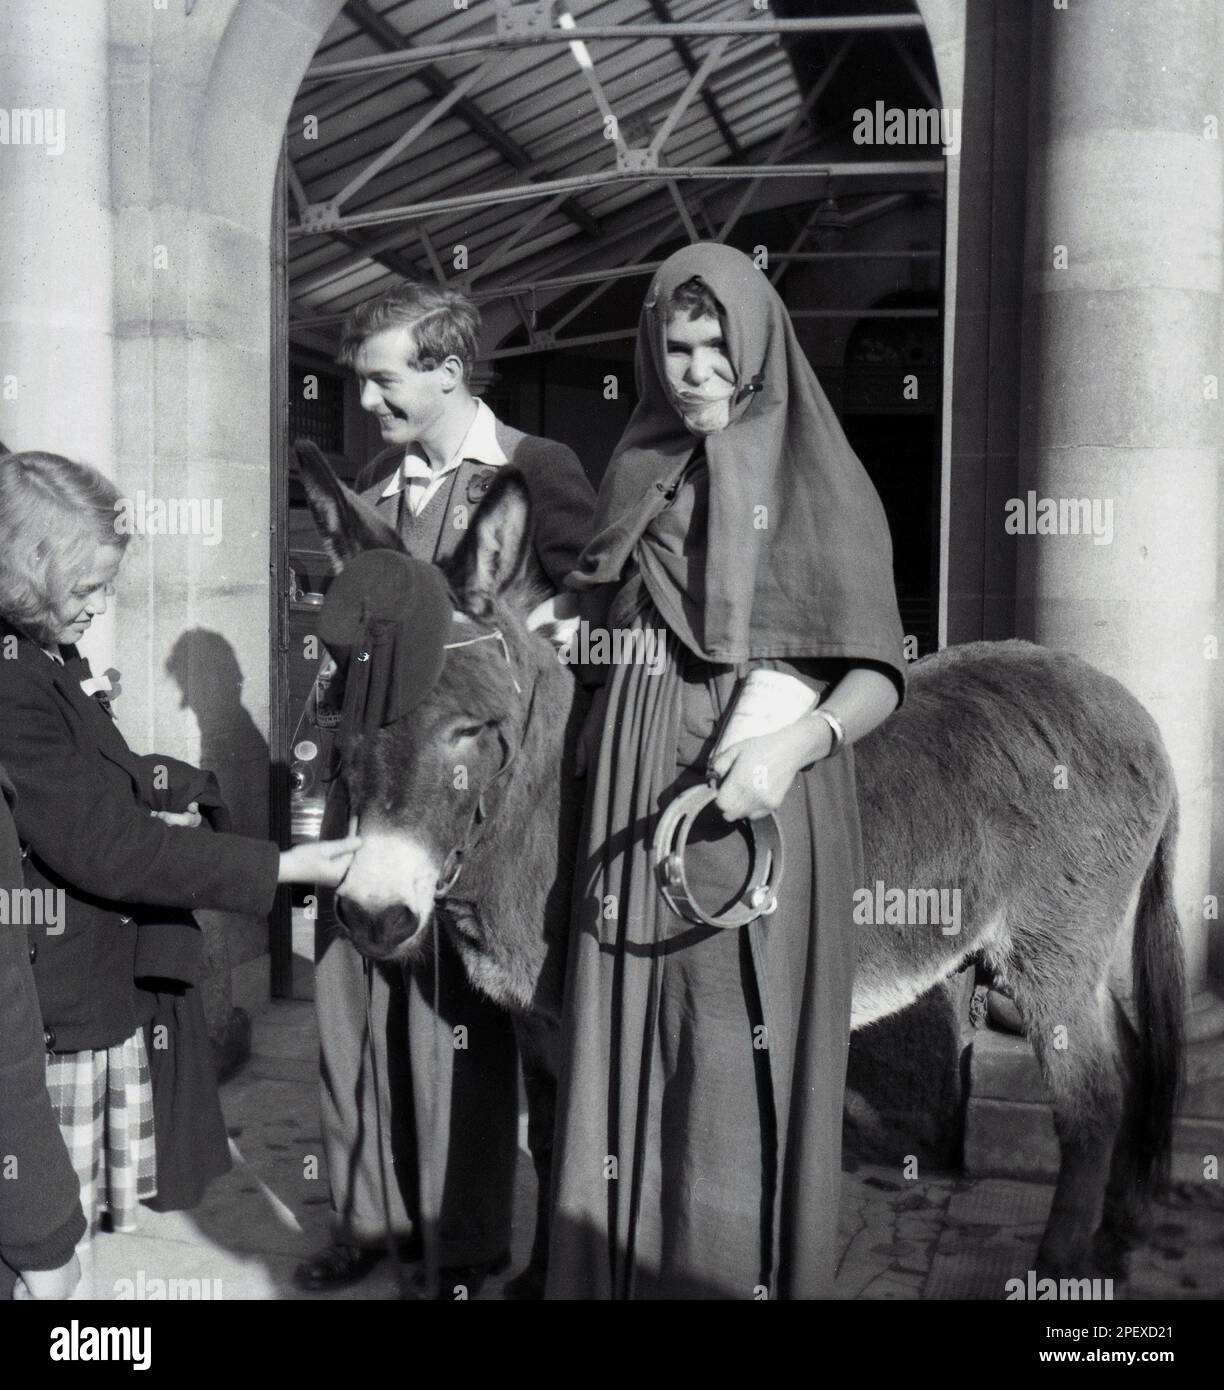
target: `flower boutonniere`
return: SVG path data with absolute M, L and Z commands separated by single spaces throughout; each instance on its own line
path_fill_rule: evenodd
M 111 702 L 121 694 L 120 674 L 115 668 L 109 668 L 103 675 L 93 677 L 80 683 L 83 693 L 98 702 L 107 713 L 113 717 Z

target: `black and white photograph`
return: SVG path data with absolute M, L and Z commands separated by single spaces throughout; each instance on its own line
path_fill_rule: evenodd
M 38 1374 L 65 1361 L 180 1370 L 281 1301 L 300 1366 L 372 1302 L 821 1301 L 848 1349 L 926 1326 L 948 1346 L 1015 1364 L 1191 1362 L 1190 1325 L 1224 1294 L 1224 785 L 1220 467 L 1224 430 L 1224 7 L 1215 0 L 0 0 L 0 1301 L 53 1304 L 0 1317 Z

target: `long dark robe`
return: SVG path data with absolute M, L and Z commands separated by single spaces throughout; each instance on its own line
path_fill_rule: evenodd
M 851 916 L 852 890 L 860 881 L 861 847 L 851 750 L 818 763 L 795 781 L 779 812 L 787 855 L 777 912 L 742 929 L 723 930 L 690 925 L 668 908 L 651 877 L 649 849 L 659 810 L 680 791 L 700 781 L 742 668 L 705 661 L 686 646 L 686 612 L 672 607 L 668 626 L 650 599 L 652 574 L 683 580 L 679 550 L 686 552 L 693 574 L 704 573 L 704 474 L 690 467 L 671 507 L 650 526 L 639 552 L 645 582 L 635 623 L 667 630 L 667 661 L 661 674 L 642 664 L 617 667 L 588 799 L 565 1007 L 549 1296 L 564 1298 L 817 1298 L 830 1294 L 836 1245 L 842 1107 L 855 946 Z M 706 906 L 720 906 L 733 898 L 749 867 L 745 834 L 711 810 L 696 826 L 687 855 L 689 883 Z

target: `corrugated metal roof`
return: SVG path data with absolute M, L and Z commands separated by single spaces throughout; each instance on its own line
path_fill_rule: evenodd
M 464 102 L 452 107 L 425 134 L 342 203 L 341 215 L 368 213 L 541 180 L 596 176 L 616 166 L 616 152 L 584 73 L 567 45 L 549 44 L 486 54 L 463 53 L 435 59 L 427 66 L 303 84 L 286 127 L 289 159 L 310 204 L 327 203 L 409 127 L 432 111 L 445 89 L 490 64 Z M 524 234 L 484 280 L 479 270 L 540 206 L 540 200 L 482 205 L 384 225 L 291 239 L 290 286 L 293 320 L 326 323 L 406 272 L 433 278 L 423 233 L 451 276 L 453 248 L 463 244 L 480 298 L 557 260 L 577 270 L 616 264 L 613 237 L 674 206 L 664 183 L 597 183 L 581 188 Z M 667 165 L 724 165 L 737 161 L 728 136 L 750 161 L 760 164 L 804 103 L 805 90 L 790 50 L 772 34 L 734 40 L 705 86 L 676 123 L 661 156 Z M 630 146 L 647 145 L 715 40 L 694 36 L 683 41 L 632 38 L 591 41 L 596 76 Z M 398 35 L 415 47 L 491 34 L 493 5 L 486 0 L 456 11 L 453 0 L 351 0 L 337 17 L 315 57 L 322 64 L 386 53 Z M 654 23 L 661 13 L 674 21 L 745 19 L 754 13 L 744 0 L 570 0 L 578 26 Z M 782 161 L 792 164 L 814 156 L 819 137 L 808 123 Z M 897 38 L 923 66 L 930 66 L 925 35 L 908 31 Z M 709 192 L 709 184 L 692 183 L 685 194 L 694 205 Z M 909 9 L 908 0 L 884 0 L 875 10 Z M 677 231 L 660 220 L 660 239 Z

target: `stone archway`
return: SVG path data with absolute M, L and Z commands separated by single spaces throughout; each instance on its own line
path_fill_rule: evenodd
M 197 757 L 201 735 L 183 710 L 164 664 L 177 638 L 200 623 L 227 634 L 243 678 L 243 705 L 264 732 L 268 721 L 267 636 L 262 617 L 268 606 L 269 522 L 269 245 L 274 177 L 287 115 L 305 70 L 343 0 L 211 0 L 188 15 L 151 11 L 141 16 L 138 33 L 112 36 L 112 113 L 116 165 L 129 186 L 116 201 L 114 352 L 116 474 L 127 488 L 145 487 L 151 495 L 189 495 L 224 499 L 224 528 L 221 543 L 139 547 L 130 558 L 127 586 L 136 602 L 119 604 L 116 650 L 143 674 L 128 711 L 128 728 L 168 752 Z M 252 802 L 242 810 L 252 829 L 266 825 L 266 813 Z M 197 678 L 189 652 L 179 668 L 190 685 Z M 234 768 L 245 783 L 263 784 L 263 773 Z M 135 129 L 145 137 L 143 151 L 124 138 Z
M 115 660 L 132 674 L 123 726 L 134 743 L 205 764 L 218 773 L 241 832 L 264 837 L 269 826 L 270 625 L 272 534 L 269 479 L 271 448 L 270 236 L 275 175 L 286 120 L 302 76 L 343 0 L 210 0 L 186 13 L 177 5 L 111 20 L 112 159 L 116 173 L 114 330 L 115 472 L 125 490 L 222 501 L 220 540 L 198 537 L 133 545 L 117 605 Z M 232 918 L 209 932 L 214 967 L 233 980 L 234 1001 L 256 1006 L 269 995 L 268 944 L 264 923 Z M 214 1019 L 228 1012 L 223 998 L 212 1005 Z

